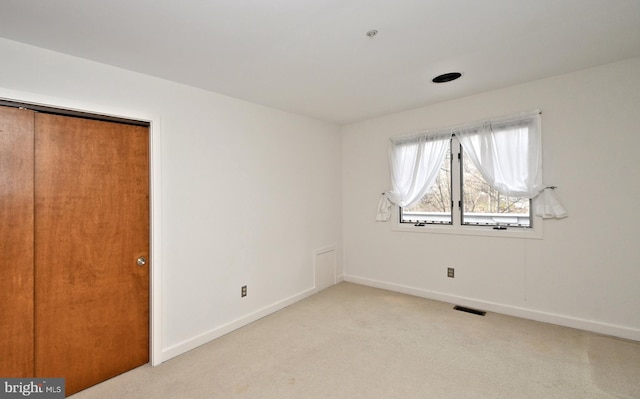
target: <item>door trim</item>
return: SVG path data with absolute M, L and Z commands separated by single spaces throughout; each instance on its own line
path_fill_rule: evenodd
M 149 323 L 150 327 L 149 362 L 152 366 L 159 366 L 164 360 L 162 356 L 162 291 L 162 248 L 161 235 L 162 223 L 161 156 L 160 116 L 150 112 L 127 108 L 120 108 L 109 105 L 91 103 L 60 98 L 55 98 L 38 94 L 11 90 L 0 88 L 0 100 L 21 103 L 26 103 L 49 108 L 58 108 L 75 112 L 104 115 L 112 118 L 141 121 L 149 124 L 149 163 L 150 247 L 151 260 L 150 265 L 150 302 Z

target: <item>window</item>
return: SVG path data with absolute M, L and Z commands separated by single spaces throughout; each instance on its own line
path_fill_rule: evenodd
M 418 226 L 438 225 L 463 226 L 488 226 L 497 230 L 512 228 L 527 229 L 533 227 L 531 211 L 532 199 L 541 191 L 539 116 L 538 112 L 446 130 L 450 133 L 445 135 L 442 131 L 432 133 L 423 133 L 432 149 L 439 145 L 444 148 L 442 156 L 438 157 L 439 153 L 420 149 L 418 141 L 405 139 L 392 140 L 391 154 L 393 181 L 404 172 L 404 178 L 419 176 L 421 168 L 426 168 L 431 175 L 428 186 L 421 191 L 405 182 L 403 187 L 411 187 L 415 198 L 402 201 L 401 190 L 391 190 L 392 202 L 398 205 L 400 210 L 400 223 Z M 399 140 L 404 145 L 403 154 L 397 151 Z M 413 157 L 408 159 L 402 155 L 411 152 Z M 407 164 L 421 166 L 407 169 Z M 406 146 L 413 146 L 410 152 Z
M 508 196 L 491 187 L 469 158 L 465 156 L 457 138 L 453 137 L 449 141 L 449 149 L 445 158 L 438 169 L 437 177 L 429 190 L 419 201 L 409 207 L 400 207 L 401 217 L 401 223 L 411 223 L 416 225 L 431 224 L 452 224 L 454 219 L 454 208 L 458 206 L 462 225 L 469 225 L 506 227 L 510 226 L 525 227 L 531 227 L 530 208 L 530 199 L 522 197 L 514 197 Z M 452 165 L 452 160 L 456 161 L 457 165 Z
M 509 226 L 526 227 L 531 227 L 530 211 L 531 207 L 531 199 L 520 197 L 514 197 L 503 194 L 488 184 L 480 172 L 469 158 L 464 156 L 464 152 L 460 150 L 461 177 L 461 213 L 463 225 L 483 225 L 503 227 Z
M 449 150 L 445 158 L 438 168 L 438 172 L 435 181 L 427 193 L 416 203 L 407 207 L 400 207 L 401 219 L 401 223 L 428 224 L 452 224 L 452 194 L 451 196 L 452 181 L 451 176 L 452 156 L 449 145 Z

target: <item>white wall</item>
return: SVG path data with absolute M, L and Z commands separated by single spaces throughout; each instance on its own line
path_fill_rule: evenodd
M 640 340 L 640 222 L 640 58 L 529 83 L 353 124 L 343 127 L 343 261 L 347 280 L 486 309 Z M 570 215 L 567 219 L 544 221 L 543 240 L 447 235 L 391 231 L 390 223 L 373 222 L 379 193 L 388 190 L 387 143 L 389 137 L 423 129 L 445 127 L 529 110 L 542 109 L 544 181 L 555 186 Z M 446 278 L 446 267 L 455 267 L 455 279 Z
M 338 275 L 342 274 L 341 257 L 348 280 L 622 336 L 640 340 L 640 245 L 636 244 L 639 226 L 634 215 L 640 195 L 640 58 L 344 126 L 342 139 L 336 126 L 159 79 L 0 39 L 0 97 L 28 100 L 128 116 L 148 117 L 160 133 L 162 177 L 161 242 L 162 283 L 160 361 L 170 358 L 313 292 L 313 250 L 338 246 Z M 545 221 L 543 240 L 530 240 L 392 232 L 390 224 L 373 222 L 379 193 L 388 189 L 387 138 L 423 128 L 443 127 L 537 108 L 543 111 L 545 182 L 556 186 L 570 214 L 568 219 Z M 456 267 L 456 279 L 446 279 L 446 266 Z M 248 285 L 249 296 L 240 299 L 240 285 Z
M 124 70 L 0 39 L 0 97 L 27 100 L 127 116 L 141 116 L 152 120 L 155 136 L 161 138 L 161 171 L 153 171 L 157 176 L 162 175 L 161 214 L 161 258 L 154 262 L 161 267 L 160 337 L 160 361 L 170 358 L 314 292 L 313 254 L 315 249 L 341 245 L 341 136 L 337 126 Z M 248 285 L 248 296 L 240 299 L 241 285 Z

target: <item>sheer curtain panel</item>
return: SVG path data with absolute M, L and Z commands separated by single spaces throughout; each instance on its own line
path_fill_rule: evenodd
M 484 122 L 470 127 L 454 130 L 454 133 L 460 142 L 464 151 L 490 186 L 506 196 L 516 197 L 533 198 L 539 194 L 542 189 L 542 161 L 539 113 L 532 115 L 516 117 L 512 120 L 506 120 L 495 122 Z
M 383 194 L 379 201 L 376 221 L 387 221 L 390 217 L 390 211 L 392 204 L 402 207 L 410 206 L 420 200 L 428 191 L 438 175 L 439 169 L 446 155 L 449 145 L 450 135 L 432 135 L 425 133 L 414 136 L 390 139 L 389 150 L 389 162 L 391 181 L 391 190 Z
M 567 216 L 566 210 L 552 190 L 546 190 L 542 182 L 542 150 L 540 112 L 536 111 L 531 113 L 521 114 L 512 117 L 478 123 L 453 130 L 464 151 L 490 186 L 505 195 L 532 199 L 537 197 L 535 209 L 536 215 L 545 218 L 562 218 Z

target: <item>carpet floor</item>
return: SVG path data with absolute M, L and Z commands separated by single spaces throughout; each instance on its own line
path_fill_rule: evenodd
M 73 395 L 73 399 L 116 398 L 120 399 L 165 398 L 193 399 L 242 398 L 270 399 L 309 398 L 335 399 L 380 398 L 495 399 L 640 398 L 640 343 L 605 336 L 569 328 L 492 313 L 481 316 L 453 310 L 454 305 L 349 283 L 341 283 L 156 367 L 143 366 Z

